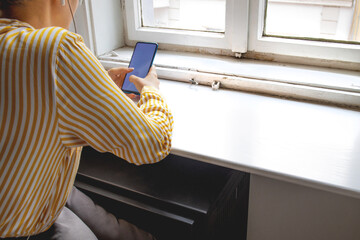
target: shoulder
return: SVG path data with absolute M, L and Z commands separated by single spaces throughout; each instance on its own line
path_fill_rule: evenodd
M 62 29 L 62 36 L 61 43 L 68 44 L 83 44 L 84 42 L 83 37 L 78 34 L 77 34 L 65 29 L 60 28 L 58 29 Z
M 36 51 L 38 51 L 41 49 L 51 56 L 56 58 L 64 53 L 70 53 L 76 51 L 81 51 L 86 47 L 83 40 L 81 36 L 61 27 L 45 27 L 47 28 L 37 29 L 30 31 L 29 37 L 36 42 L 33 46 L 37 48 Z
M 35 45 L 40 45 L 41 48 L 45 46 L 50 49 L 50 48 L 55 50 L 55 52 L 58 52 L 59 48 L 66 48 L 84 44 L 83 38 L 79 35 L 68 30 L 60 27 L 45 27 L 47 28 L 35 29 L 27 29 L 23 32 L 28 35 L 27 37 L 32 39 L 38 43 Z
M 58 48 L 65 48 L 73 47 L 77 45 L 81 45 L 84 44 L 83 38 L 79 35 L 68 30 L 60 27 L 48 27 L 50 28 L 45 28 L 42 30 L 52 32 L 51 37 L 51 42 L 57 45 L 53 47 Z
M 45 45 L 53 47 L 61 43 L 66 36 L 70 33 L 69 31 L 63 28 L 59 27 L 45 27 L 47 28 L 35 29 L 26 29 L 23 33 L 28 35 L 29 38 L 36 40 L 42 45 Z
M 39 29 L 27 28 L 23 27 L 18 29 L 18 38 L 23 44 L 36 52 L 43 51 L 51 55 L 56 55 L 59 49 L 63 44 L 63 42 L 66 42 L 69 37 L 68 36 L 73 34 L 71 32 L 63 28 L 59 27 L 48 27 Z
M 58 54 L 65 54 L 65 52 L 67 56 L 75 54 L 81 52 L 88 51 L 88 50 L 81 35 L 72 32 L 68 30 L 63 29 L 62 31 L 62 35 L 60 39 L 58 50 Z

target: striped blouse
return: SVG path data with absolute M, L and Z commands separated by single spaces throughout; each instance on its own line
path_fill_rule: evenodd
M 84 44 L 80 36 L 58 27 L 36 29 L 23 22 L 7 19 L 0 19 L 0 237 L 25 236 L 36 234 L 47 230 L 53 223 L 61 211 L 71 190 L 78 167 L 82 146 L 89 145 L 101 152 L 110 152 L 136 165 L 156 162 L 164 158 L 170 151 L 173 120 L 172 115 L 162 97 L 157 90 L 151 87 L 144 87 L 138 107 L 118 88 L 96 58 Z

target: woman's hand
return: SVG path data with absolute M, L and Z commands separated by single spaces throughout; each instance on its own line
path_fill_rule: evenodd
M 120 67 L 118 68 L 113 68 L 108 71 L 109 76 L 110 76 L 117 86 L 121 89 L 122 85 L 124 81 L 125 77 L 126 74 L 131 72 L 135 69 L 131 68 L 128 68 Z
M 149 72 L 145 78 L 141 78 L 134 75 L 131 75 L 129 79 L 135 86 L 137 90 L 138 90 L 140 94 L 144 86 L 150 86 L 159 89 L 160 82 L 158 79 L 155 66 L 152 66 Z M 120 67 L 118 68 L 114 68 L 109 70 L 108 73 L 117 86 L 121 89 L 126 74 L 131 72 L 135 69 L 131 68 L 126 68 Z M 139 95 L 133 94 L 126 94 L 127 96 L 135 102 L 139 101 L 140 97 Z
M 130 76 L 129 81 L 130 79 L 130 82 L 134 83 L 135 86 L 137 90 L 141 93 L 143 87 L 145 86 L 149 86 L 154 87 L 157 89 L 159 89 L 160 82 L 158 79 L 155 66 L 152 66 L 149 72 L 145 78 L 141 78 L 134 75 Z
M 109 76 L 110 76 L 117 86 L 121 89 L 122 86 L 124 81 L 125 77 L 126 74 L 131 72 L 135 69 L 131 68 L 128 68 L 120 67 L 118 68 L 113 68 L 108 71 Z M 128 97 L 134 101 L 135 103 L 139 101 L 140 98 L 139 95 L 134 94 L 130 93 L 125 93 Z

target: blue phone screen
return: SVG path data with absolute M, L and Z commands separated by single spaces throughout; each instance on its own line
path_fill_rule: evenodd
M 129 81 L 129 76 L 134 75 L 143 78 L 147 76 L 148 72 L 153 63 L 154 58 L 158 47 L 156 43 L 148 43 L 138 42 L 135 47 L 129 66 L 129 68 L 134 68 L 134 70 L 126 75 L 122 86 L 122 90 L 126 92 L 135 93 L 139 94 L 134 84 Z

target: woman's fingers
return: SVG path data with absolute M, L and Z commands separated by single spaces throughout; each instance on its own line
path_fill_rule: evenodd
M 109 75 L 116 84 L 117 86 L 121 88 L 122 85 L 126 74 L 131 72 L 135 69 L 131 68 L 120 67 L 118 68 L 113 68 L 108 71 L 108 73 Z
M 159 81 L 157 76 L 156 69 L 154 66 L 152 66 L 148 74 L 145 78 L 141 78 L 134 75 L 130 76 L 129 81 L 130 79 L 130 82 L 134 83 L 135 86 L 140 93 L 141 93 L 142 88 L 145 86 L 151 86 L 157 88 L 155 89 L 159 89 L 160 81 Z
M 111 78 L 112 77 L 119 77 L 120 75 L 124 75 L 133 71 L 134 70 L 133 68 L 119 67 L 117 68 L 113 68 L 108 71 L 108 72 Z

